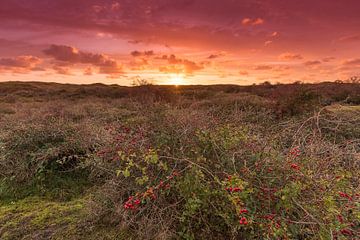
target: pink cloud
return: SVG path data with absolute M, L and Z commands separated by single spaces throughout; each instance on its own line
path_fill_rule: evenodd
M 0 58 L 0 66 L 4 67 L 13 68 L 29 68 L 33 67 L 41 62 L 41 61 L 38 57 L 30 56 L 18 56 L 20 57 L 10 58 Z
M 108 74 L 123 74 L 123 69 L 122 65 L 115 60 L 103 54 L 95 54 L 93 53 L 80 51 L 74 47 L 62 45 L 52 45 L 43 51 L 47 55 L 52 57 L 56 60 L 63 62 L 61 63 L 75 64 L 79 63 L 84 64 L 89 64 L 94 66 L 99 67 L 99 73 Z
M 38 71 L 43 68 L 38 67 L 38 65 L 43 61 L 39 58 L 34 56 L 17 56 L 19 57 L 5 58 L 0 58 L 0 69 L 3 70 L 7 71 L 11 71 L 15 73 L 27 73 L 31 71 Z
M 357 35 L 351 35 L 342 37 L 338 39 L 341 42 L 355 42 L 360 41 L 360 34 L 355 34 Z
M 264 46 L 267 46 L 273 43 L 273 41 L 265 41 Z

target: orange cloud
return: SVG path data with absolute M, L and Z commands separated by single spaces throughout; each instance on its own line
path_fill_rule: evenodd
M 57 74 L 66 75 L 71 75 L 70 69 L 68 68 L 58 66 L 54 66 L 53 68 Z
M 275 31 L 269 36 L 273 37 L 275 37 L 279 36 L 279 32 Z
M 326 57 L 321 60 L 324 62 L 329 62 L 335 59 L 335 57 Z
M 165 73 L 173 73 L 177 74 L 184 73 L 184 69 L 178 66 L 171 65 L 173 66 L 163 66 L 159 67 L 159 71 Z
M 355 66 L 360 66 L 360 58 L 355 58 L 351 59 L 348 59 L 343 61 L 342 64 L 342 65 Z
M 280 57 L 277 57 L 281 60 L 299 60 L 303 59 L 303 56 L 299 54 L 289 52 L 285 52 L 287 53 L 284 53 L 278 56 Z
M 285 72 L 291 69 L 290 66 L 284 65 L 277 65 L 279 66 L 275 66 L 273 69 L 273 72 Z
M 258 18 L 254 20 L 252 24 L 253 25 L 260 25 L 264 24 L 264 20 L 262 18 Z
M 271 70 L 273 67 L 269 65 L 258 65 L 254 67 L 254 70 Z
M 130 62 L 129 65 L 130 65 L 132 70 L 144 70 L 146 66 L 150 65 L 147 59 L 145 58 L 135 58 L 135 60 Z
M 265 22 L 264 19 L 260 18 L 253 19 L 249 18 L 244 18 L 241 23 L 243 24 L 241 25 L 248 26 L 253 26 L 265 24 L 263 23 Z
M 85 69 L 83 74 L 88 76 L 93 75 L 93 71 L 91 67 L 89 67 Z
M 170 64 L 172 65 L 168 66 L 158 68 L 161 72 L 174 73 L 184 73 L 190 75 L 191 75 L 196 71 L 202 70 L 205 67 L 201 64 L 198 64 L 192 61 L 186 59 L 182 59 L 178 58 L 174 55 L 163 55 L 161 59 L 166 60 Z

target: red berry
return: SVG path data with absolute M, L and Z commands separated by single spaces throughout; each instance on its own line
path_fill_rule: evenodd
M 240 211 L 241 215 L 243 213 L 248 213 L 248 210 L 246 209 L 241 209 Z
M 242 217 L 239 221 L 240 225 L 247 225 L 248 223 L 246 218 L 244 217 Z
M 292 165 L 291 163 L 291 168 L 295 169 L 296 170 L 300 170 L 300 168 L 297 164 L 293 163 Z

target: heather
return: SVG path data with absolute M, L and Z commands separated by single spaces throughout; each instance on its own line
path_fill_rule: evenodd
M 359 183 L 360 169 L 360 85 L 356 83 L 291 84 L 242 86 L 223 85 L 205 86 L 155 86 L 147 84 L 131 87 L 97 85 L 66 85 L 46 83 L 0 83 L 0 239 L 245 239 L 357 239 L 359 235 L 360 207 Z

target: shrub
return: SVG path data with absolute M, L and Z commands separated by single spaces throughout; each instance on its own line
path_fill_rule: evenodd
M 358 208 L 359 196 L 356 191 L 358 169 L 354 167 L 357 157 L 350 149 L 342 149 L 337 145 L 320 138 L 315 134 L 311 139 L 307 139 L 311 144 L 302 143 L 296 147 L 277 145 L 282 133 L 271 136 L 250 135 L 246 127 L 226 124 L 210 120 L 210 125 L 203 125 L 175 116 L 184 116 L 183 110 L 176 114 L 165 107 L 157 112 L 153 109 L 149 112 L 156 113 L 156 117 L 148 116 L 148 122 L 137 128 L 122 127 L 114 130 L 117 134 L 116 144 L 105 152 L 101 152 L 101 161 L 111 162 L 113 173 L 109 175 L 107 189 L 100 190 L 102 198 L 97 204 L 98 208 L 104 203 L 112 203 L 103 207 L 101 211 L 121 223 L 143 238 L 155 238 L 165 231 L 168 237 L 180 236 L 185 239 L 279 239 L 326 239 L 335 235 L 354 236 L 358 222 Z M 308 124 L 300 135 L 295 134 L 298 129 L 288 130 L 286 137 L 292 136 L 299 140 L 316 129 L 316 125 Z M 159 229 L 152 227 L 157 223 L 171 228 Z M 147 229 L 146 236 L 142 235 L 143 228 Z M 263 148 L 264 137 L 268 144 Z M 333 155 L 329 151 L 338 152 Z

